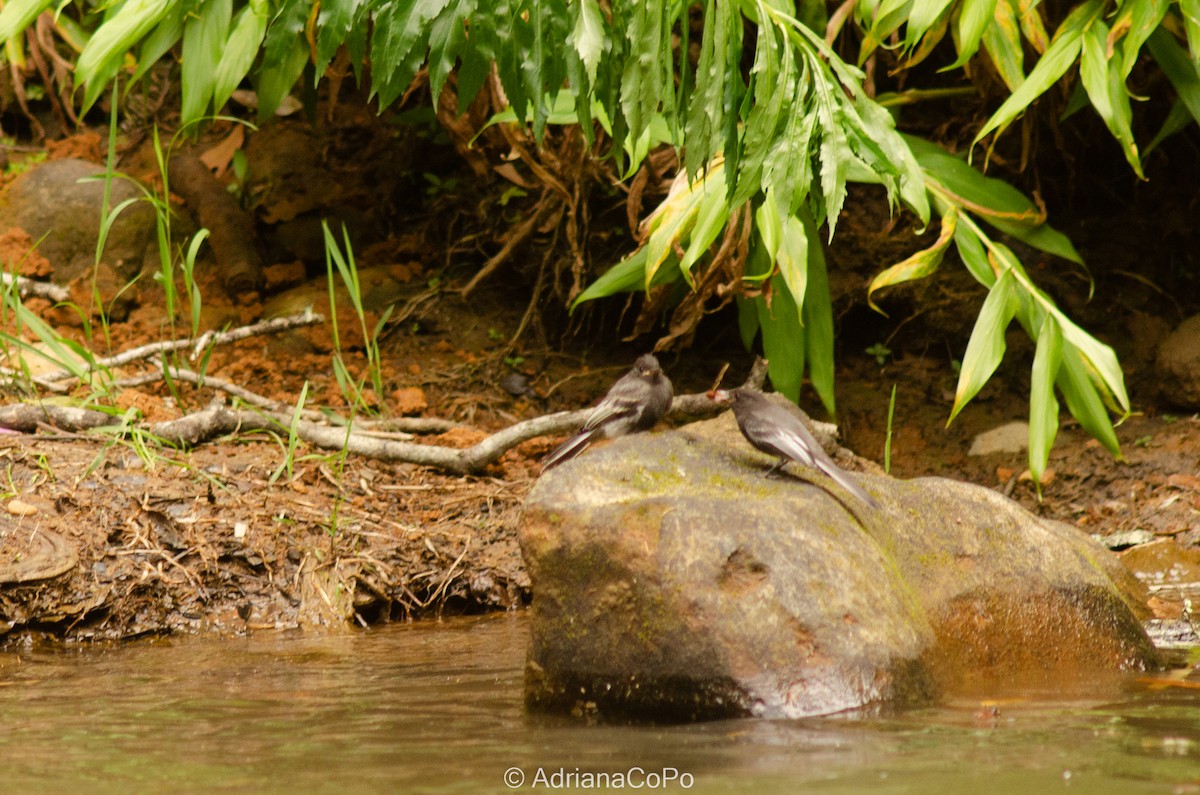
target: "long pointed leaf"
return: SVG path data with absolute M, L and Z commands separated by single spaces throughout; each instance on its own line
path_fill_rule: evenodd
M 990 378 L 1002 360 L 1006 348 L 1005 333 L 1018 307 L 1015 292 L 1015 280 L 1011 271 L 1006 270 L 997 279 L 984 302 L 976 321 L 963 358 L 954 403 L 948 424 L 978 392 Z
M 1062 345 L 1062 334 L 1052 316 L 1047 315 L 1039 333 L 1032 369 L 1030 396 L 1029 464 L 1034 481 L 1040 484 L 1048 461 L 1049 454 L 1059 427 L 1059 405 L 1054 392 L 1056 379 L 1061 365 Z
M 1027 109 L 1032 102 L 1053 85 L 1075 62 L 1080 51 L 1083 33 L 1089 24 L 1101 16 L 1104 6 L 1101 0 L 1088 0 L 1073 9 L 1059 28 L 1049 47 L 1025 80 L 998 109 L 976 135 L 972 144 L 979 142 L 993 131 L 1002 132 L 1007 126 Z

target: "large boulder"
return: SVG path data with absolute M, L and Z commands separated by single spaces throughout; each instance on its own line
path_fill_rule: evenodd
M 1051 684 L 1086 670 L 1141 668 L 1154 664 L 1154 651 L 1138 620 L 1137 584 L 1106 549 L 1069 526 L 1039 519 L 990 489 L 935 477 L 899 482 L 877 475 L 855 475 L 885 507 L 872 511 L 816 472 L 791 463 L 780 478 L 763 475 L 770 460 L 748 447 L 727 415 L 677 431 L 622 438 L 547 472 L 528 496 L 519 539 L 533 585 L 532 636 L 526 676 L 526 701 L 532 708 L 668 719 L 694 719 L 746 715 L 790 717 L 833 713 L 877 703 L 920 703 L 948 693 Z
M 53 282 L 64 284 L 92 269 L 104 210 L 105 185 L 102 179 L 104 166 L 83 160 L 67 158 L 40 164 L 15 179 L 0 198 L 0 232 L 16 225 L 28 233 L 38 244 L 38 250 L 53 266 Z M 123 286 L 141 271 L 148 253 L 153 253 L 156 224 L 154 210 L 147 201 L 135 201 L 123 209 L 108 230 L 103 260 Z M 108 207 L 110 211 L 126 200 L 143 198 L 143 191 L 129 179 L 118 178 L 110 181 Z

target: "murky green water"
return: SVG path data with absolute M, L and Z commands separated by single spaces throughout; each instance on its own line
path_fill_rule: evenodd
M 779 722 L 735 721 L 672 727 L 588 726 L 569 720 L 524 714 L 520 698 L 527 623 L 522 615 L 379 628 L 351 637 L 326 638 L 265 634 L 234 640 L 170 639 L 107 647 L 0 654 L 0 792 L 248 792 L 553 793 L 565 773 L 587 786 L 583 773 L 630 774 L 624 787 L 592 790 L 721 793 L 1142 793 L 1200 792 L 1200 691 L 1150 691 L 1129 680 L 1083 684 L 1074 692 L 999 704 L 999 716 L 983 715 L 976 701 L 880 718 L 849 718 Z M 683 782 L 651 790 L 663 769 L 677 771 Z M 509 789 L 503 776 L 516 767 L 525 785 Z

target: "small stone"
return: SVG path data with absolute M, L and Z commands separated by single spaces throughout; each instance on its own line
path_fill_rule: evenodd
M 1028 423 L 1023 421 L 1014 421 L 978 434 L 973 440 L 967 455 L 980 456 L 996 453 L 1018 453 L 1024 450 L 1028 446 L 1029 427 Z
M 1143 529 L 1135 529 L 1127 531 L 1116 532 L 1106 536 L 1092 535 L 1096 540 L 1111 550 L 1118 551 L 1155 541 L 1157 537 L 1152 533 Z
M 247 523 L 243 522 L 238 522 L 234 524 L 233 533 L 235 539 L 242 539 L 246 537 L 248 529 Z
M 25 502 L 19 499 L 14 498 L 8 502 L 6 508 L 9 513 L 16 516 L 30 516 L 38 513 L 38 508 L 31 504 Z

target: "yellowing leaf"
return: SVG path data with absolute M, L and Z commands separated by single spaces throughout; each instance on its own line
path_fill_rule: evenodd
M 779 245 L 776 257 L 776 263 L 785 283 L 797 306 L 801 307 L 804 303 L 807 284 L 809 248 L 809 242 L 803 222 L 795 216 L 789 216 L 782 224 Z M 802 314 L 798 308 L 797 321 L 804 326 Z
M 954 237 L 957 226 L 958 210 L 952 206 L 942 218 L 939 239 L 929 248 L 917 252 L 900 262 L 887 268 L 873 279 L 868 289 L 868 304 L 882 315 L 887 316 L 873 301 L 873 293 L 879 289 L 926 277 L 936 271 L 950 242 Z

